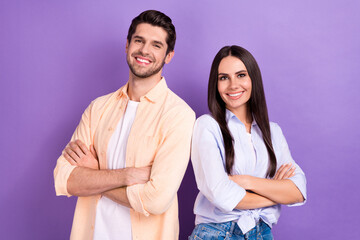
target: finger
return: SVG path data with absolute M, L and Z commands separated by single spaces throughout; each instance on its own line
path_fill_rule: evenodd
M 77 154 L 73 151 L 71 147 L 70 148 L 69 146 L 65 148 L 65 151 L 69 156 L 70 157 L 76 162 L 78 162 L 80 159 Z
M 281 165 L 279 169 L 277 170 L 275 174 L 274 179 L 277 180 L 279 179 L 279 175 L 282 170 L 284 169 L 286 164 L 282 164 L 284 165 Z
M 77 141 L 72 141 L 74 142 L 71 142 L 70 141 L 69 146 L 76 155 L 80 158 L 82 158 L 84 155 L 83 151 L 80 148 L 76 142 Z
M 77 165 L 77 163 L 65 152 L 64 151 L 63 155 L 66 160 L 72 165 L 78 166 Z
M 91 144 L 90 149 L 91 154 L 95 157 L 94 158 L 98 159 L 96 151 L 93 144 L 92 146 Z
M 80 140 L 76 140 L 75 142 L 78 146 L 82 152 L 83 154 L 88 155 L 90 154 L 90 152 L 87 146 Z
M 284 176 L 286 173 L 291 167 L 292 166 L 290 162 L 289 164 L 286 164 L 283 169 L 279 172 L 278 180 L 280 180 L 284 179 Z
M 289 178 L 293 176 L 295 172 L 295 168 L 296 169 L 294 165 L 293 167 L 288 170 L 284 175 L 284 179 L 287 178 Z
M 283 169 L 279 172 L 278 180 L 280 180 L 284 179 L 284 177 L 287 171 L 291 168 L 291 164 L 289 163 L 287 164 L 285 164 Z

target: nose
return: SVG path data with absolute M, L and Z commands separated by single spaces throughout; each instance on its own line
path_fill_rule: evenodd
M 230 87 L 229 85 L 230 89 L 234 90 L 239 88 L 239 81 L 237 79 L 231 78 L 230 81 Z
M 149 46 L 150 48 L 149 44 L 146 43 L 142 45 L 140 49 L 140 52 L 144 55 L 150 54 L 149 53 Z

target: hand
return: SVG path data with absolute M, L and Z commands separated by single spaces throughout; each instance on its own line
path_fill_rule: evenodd
M 279 169 L 277 170 L 273 179 L 276 180 L 282 180 L 288 178 L 289 178 L 295 175 L 295 166 L 291 166 L 293 165 L 290 163 L 285 164 L 281 165 Z
M 126 174 L 126 185 L 128 186 L 136 184 L 143 184 L 149 181 L 150 177 L 151 169 L 151 167 L 141 167 L 137 168 L 131 167 L 127 167 L 129 168 L 125 168 Z
M 92 144 L 90 147 L 90 152 L 89 150 L 85 144 L 81 141 L 79 140 L 75 140 L 77 141 L 73 141 L 68 144 L 63 152 L 63 155 L 68 162 L 72 165 L 90 168 L 98 170 L 99 168 L 99 163 L 98 161 L 96 152 Z

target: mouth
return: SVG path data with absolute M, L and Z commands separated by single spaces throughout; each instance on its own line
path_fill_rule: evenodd
M 245 91 L 240 91 L 242 92 L 230 93 L 226 93 L 226 94 L 230 99 L 235 100 L 239 99 L 241 97 L 244 92 Z
M 137 63 L 141 64 L 146 65 L 150 64 L 152 61 L 148 58 L 147 58 L 140 56 L 134 56 L 135 59 Z

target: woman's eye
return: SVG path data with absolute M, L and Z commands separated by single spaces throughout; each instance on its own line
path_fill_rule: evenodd
M 241 73 L 237 76 L 240 77 L 245 77 L 247 75 L 243 73 Z
M 219 80 L 226 80 L 228 78 L 225 76 L 221 76 L 220 75 Z

